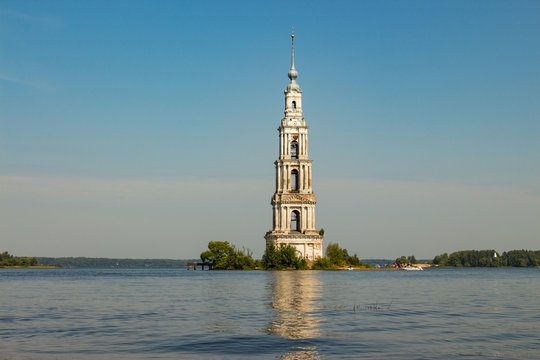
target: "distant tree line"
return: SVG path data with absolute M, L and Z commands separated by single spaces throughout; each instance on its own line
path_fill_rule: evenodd
M 38 257 L 37 259 L 40 265 L 56 266 L 80 268 L 179 268 L 186 267 L 188 262 L 198 261 L 196 260 L 184 260 L 162 259 L 140 259 L 100 258 L 78 257 Z
M 34 266 L 38 265 L 38 261 L 37 258 L 33 257 L 16 257 L 10 254 L 6 251 L 2 253 L 0 253 L 0 267 L 17 266 L 27 267 L 30 266 Z
M 432 264 L 440 266 L 457 267 L 536 267 L 540 266 L 540 250 L 533 251 L 531 250 L 513 250 L 499 254 L 494 250 L 465 250 L 455 252 L 450 254 L 444 253 L 434 257 Z

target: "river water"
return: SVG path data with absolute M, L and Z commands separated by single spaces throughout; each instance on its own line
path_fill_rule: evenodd
M 0 269 L 0 359 L 434 359 L 540 359 L 540 269 L 470 269 L 431 269 L 421 271 L 188 271 L 179 269 Z

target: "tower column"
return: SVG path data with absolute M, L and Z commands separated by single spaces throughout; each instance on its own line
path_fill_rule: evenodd
M 299 164 L 299 175 L 298 173 L 299 179 L 299 189 L 302 193 L 304 189 L 304 179 L 303 177 L 304 167 L 302 163 L 300 166 Z
M 283 159 L 284 151 L 283 145 L 284 143 L 284 136 L 281 132 L 280 137 L 280 159 Z
M 304 180 L 304 190 L 307 190 L 308 188 L 307 176 L 308 170 L 308 166 L 304 165 L 304 170 L 303 174 Z
M 283 177 L 282 190 L 283 192 L 287 191 L 287 165 L 283 165 L 282 170 L 282 179 Z
M 299 190 L 302 191 L 303 191 L 304 187 L 303 170 L 303 165 L 300 165 L 299 168 L 298 179 L 299 177 Z
M 285 191 L 288 191 L 290 187 L 289 184 L 289 177 L 290 179 L 289 172 L 289 165 L 286 165 L 285 168 L 285 180 L 286 178 L 285 185 Z
M 282 192 L 285 191 L 286 185 L 286 167 L 287 166 L 283 165 L 281 167 L 282 172 L 281 177 L 282 178 L 281 189 Z
M 286 207 L 284 209 L 284 230 L 288 232 L 290 228 L 289 219 L 289 209 L 290 208 Z
M 277 190 L 279 187 L 279 179 L 280 173 L 279 168 L 279 164 L 276 163 L 276 169 L 275 186 Z

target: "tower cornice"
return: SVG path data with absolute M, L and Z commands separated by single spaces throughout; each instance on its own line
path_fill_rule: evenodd
M 307 159 L 290 159 L 284 158 L 286 159 L 279 159 L 274 162 L 275 165 L 285 164 L 290 165 L 299 165 L 312 164 L 313 160 Z
M 281 131 L 283 129 L 309 129 L 309 126 L 305 125 L 293 125 L 295 126 L 287 125 L 282 125 L 276 130 Z M 283 120 L 288 120 L 284 118 Z

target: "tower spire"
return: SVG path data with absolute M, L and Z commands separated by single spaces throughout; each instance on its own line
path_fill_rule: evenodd
M 294 60 L 294 28 L 292 28 L 291 39 L 292 43 L 291 64 L 291 68 L 289 72 L 288 71 L 288 76 L 291 81 L 287 87 L 287 91 L 295 90 L 300 92 L 300 88 L 296 81 L 298 74 L 297 70 L 295 69 Z

